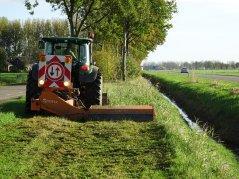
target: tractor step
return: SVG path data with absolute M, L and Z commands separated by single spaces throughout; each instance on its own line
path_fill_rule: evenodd
M 37 111 L 44 110 L 54 114 L 75 120 L 80 120 L 82 119 L 92 121 L 96 120 L 98 121 L 111 120 L 115 121 L 124 120 L 129 120 L 141 122 L 148 121 L 152 121 L 154 118 L 154 107 L 146 105 L 128 106 L 93 106 L 88 110 L 74 106 L 75 104 L 74 100 L 70 100 L 66 101 L 61 98 L 55 94 L 51 92 L 47 91 L 43 91 L 38 99 L 32 101 L 31 108 L 33 111 Z

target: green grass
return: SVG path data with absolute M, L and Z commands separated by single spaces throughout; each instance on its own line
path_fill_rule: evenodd
M 192 70 L 196 73 L 194 74 L 203 74 L 216 75 L 231 76 L 239 76 L 239 69 L 235 70 Z
M 54 177 L 111 178 L 166 178 L 170 177 L 183 178 L 226 178 L 237 177 L 239 174 L 239 165 L 234 155 L 228 150 L 208 137 L 206 133 L 199 133 L 192 130 L 186 125 L 175 108 L 159 94 L 157 90 L 153 87 L 145 80 L 138 79 L 126 83 L 120 82 L 116 83 L 106 84 L 105 87 L 109 94 L 111 104 L 149 104 L 154 105 L 157 113 L 156 121 L 147 123 L 138 123 L 129 121 L 113 122 L 72 122 L 61 118 L 42 116 L 28 117 L 23 114 L 24 103 L 23 99 L 7 103 L 1 104 L 0 125 L 0 178 L 5 177 L 34 177 L 32 176 Z
M 25 84 L 27 79 L 27 73 L 0 73 L 0 85 L 14 85 Z
M 178 102 L 188 114 L 189 113 L 192 117 L 196 116 L 196 121 L 199 117 L 199 120 L 205 123 L 210 123 L 215 129 L 222 139 L 227 141 L 231 143 L 239 144 L 239 138 L 237 137 L 239 132 L 239 84 L 213 80 L 202 79 L 198 78 L 193 75 L 189 75 L 191 76 L 181 74 L 162 72 L 145 72 L 144 75 L 147 78 L 151 79 L 155 84 L 158 83 L 162 91 L 166 93 Z

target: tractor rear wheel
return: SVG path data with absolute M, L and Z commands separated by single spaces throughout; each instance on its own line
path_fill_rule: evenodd
M 80 95 L 80 99 L 83 103 L 86 108 L 87 109 L 88 109 L 93 105 L 101 105 L 102 103 L 102 87 L 103 85 L 102 80 L 102 76 L 98 71 L 97 77 L 93 82 L 85 84 L 85 88 L 82 90 L 81 91 Z
M 26 89 L 26 95 L 25 112 L 27 114 L 31 114 L 35 113 L 31 110 L 31 101 L 33 98 L 36 99 L 40 96 L 41 89 L 38 86 L 38 81 L 34 79 L 32 74 L 32 70 L 31 70 L 28 75 Z

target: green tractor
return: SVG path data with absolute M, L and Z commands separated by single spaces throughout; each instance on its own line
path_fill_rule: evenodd
M 92 59 L 92 38 L 77 38 L 73 37 L 65 38 L 47 37 L 38 42 L 40 51 L 38 58 L 38 63 L 34 64 L 31 71 L 29 72 L 26 89 L 26 110 L 27 114 L 43 110 L 59 116 L 63 116 L 75 120 L 81 119 L 94 120 L 122 120 L 129 119 L 137 121 L 149 121 L 154 119 L 154 110 L 153 106 L 145 105 L 119 106 L 108 105 L 107 93 L 102 94 L 102 76 Z
M 26 112 L 28 113 L 32 112 L 32 106 L 31 104 L 33 100 L 38 99 L 44 89 L 48 89 L 48 90 L 53 92 L 65 100 L 73 98 L 79 103 L 77 105 L 83 106 L 83 108 L 88 109 L 93 105 L 101 105 L 102 101 L 102 77 L 98 67 L 95 66 L 92 57 L 92 45 L 93 41 L 92 38 L 84 38 L 70 37 L 66 38 L 52 37 L 43 37 L 39 42 L 39 48 L 40 52 L 38 57 L 39 61 L 32 66 L 32 70 L 29 72 L 27 83 L 26 92 Z

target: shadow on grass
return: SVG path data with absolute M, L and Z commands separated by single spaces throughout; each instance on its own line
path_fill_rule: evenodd
M 0 103 L 0 112 L 5 113 L 12 113 L 18 118 L 23 118 L 30 117 L 26 115 L 24 110 L 25 106 L 25 101 L 21 98 L 22 99 L 17 99 L 13 100 L 6 102 L 8 101 L 4 101 Z
M 44 113 L 36 113 L 35 115 L 33 114 L 26 114 L 25 111 L 25 102 L 24 98 L 19 98 L 17 99 L 13 99 L 9 101 L 0 101 L 0 112 L 5 113 L 12 113 L 16 116 L 14 117 L 20 118 L 24 118 L 26 119 L 31 118 L 36 115 L 42 116 L 46 116 L 46 114 Z
M 153 142 L 151 143 L 150 147 L 149 147 L 152 153 L 157 160 L 156 170 L 159 170 L 166 171 L 169 169 L 172 164 L 172 158 L 174 158 L 176 154 L 172 144 L 170 142 L 169 144 L 169 139 L 167 137 L 167 132 L 164 126 L 158 124 L 156 125 L 152 123 L 149 126 L 146 133 Z M 165 173 L 168 173 L 169 176 L 169 173 L 167 172 Z

